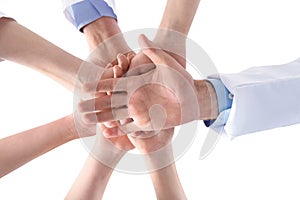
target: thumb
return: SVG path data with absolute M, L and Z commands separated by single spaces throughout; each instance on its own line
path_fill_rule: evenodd
M 181 65 L 174 59 L 174 58 L 164 51 L 157 46 L 144 35 L 143 34 L 139 36 L 139 44 L 142 49 L 142 52 L 156 65 L 163 65 L 175 68 Z

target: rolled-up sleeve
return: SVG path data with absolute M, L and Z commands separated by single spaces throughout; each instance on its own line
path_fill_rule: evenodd
M 82 31 L 82 28 L 88 24 L 100 18 L 105 16 L 107 17 L 111 17 L 115 19 L 117 19 L 117 17 L 112 7 L 113 3 L 108 4 L 106 1 L 102 0 L 84 0 L 80 1 L 76 0 L 78 1 L 64 1 L 64 13 L 66 17 L 78 30 Z

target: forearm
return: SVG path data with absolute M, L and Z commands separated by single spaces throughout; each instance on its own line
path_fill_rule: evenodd
M 113 171 L 114 170 L 104 165 L 100 162 L 96 160 L 91 156 L 89 156 L 80 174 L 77 178 L 75 182 L 68 193 L 65 199 L 71 199 L 69 200 L 78 199 L 82 199 L 97 200 L 102 198 L 105 189 L 109 179 Z
M 89 24 L 84 27 L 83 26 L 83 31 L 86 38 L 91 52 L 95 50 L 101 43 L 101 50 L 100 48 L 102 55 L 97 55 L 103 58 L 101 59 L 109 60 L 109 62 L 117 57 L 117 54 L 121 53 L 125 54 L 127 52 L 131 51 L 131 50 L 127 44 L 115 19 L 110 17 L 102 17 L 98 19 Z M 109 53 L 110 54 L 106 54 L 104 53 Z
M 14 135 L 8 137 L 0 140 L 0 177 L 5 175 L 18 168 L 26 163 L 43 154 L 73 139 L 77 138 L 72 115 L 70 115 L 53 122 L 30 130 Z
M 191 25 L 195 14 L 197 10 L 200 0 L 168 0 L 167 3 L 161 23 L 159 27 L 162 29 L 167 29 L 177 31 L 185 35 L 187 35 L 189 31 Z
M 160 153 L 160 156 L 148 156 L 146 159 L 147 165 L 148 165 L 150 169 L 154 169 L 156 171 L 151 172 L 150 174 L 154 188 L 156 193 L 157 199 L 172 199 L 177 200 L 175 199 L 181 200 L 186 199 L 186 197 L 178 176 L 173 156 L 173 152 L 170 148 L 169 149 L 165 151 Z M 161 168 L 162 164 L 162 162 L 168 162 L 167 166 L 163 168 Z M 160 159 L 164 158 L 164 160 L 163 161 Z
M 171 55 L 184 67 L 185 67 L 186 42 L 186 38 L 189 31 L 195 14 L 199 4 L 200 0 L 168 0 L 165 9 L 158 31 L 155 37 L 154 42 L 160 47 Z
M 47 75 L 59 82 L 72 91 L 73 89 L 77 73 L 82 62 L 81 60 L 73 56 L 24 27 L 11 19 L 1 18 L 0 21 L 0 46 L 2 47 L 0 50 L 0 57 L 30 67 Z
M 201 119 L 202 120 L 215 119 L 217 118 L 219 113 L 218 110 L 218 102 L 216 93 L 214 88 L 208 81 L 202 80 L 194 80 L 194 82 L 195 92 L 198 99 L 198 104 L 200 113 L 199 120 Z
M 155 172 L 151 173 L 151 178 L 155 189 L 156 195 L 158 200 L 171 199 L 176 200 L 176 199 L 180 200 L 187 199 L 177 174 L 176 167 L 174 163 L 166 167 Z
M 82 199 L 97 200 L 102 199 L 104 192 L 111 175 L 113 171 L 113 167 L 115 167 L 119 160 L 122 158 L 123 154 L 115 154 L 111 152 L 104 152 L 111 157 L 114 161 L 107 166 L 100 161 L 101 159 L 94 154 L 89 156 L 86 161 L 79 175 L 72 186 L 67 195 L 65 199 L 71 199 L 69 200 L 78 199 Z M 100 151 L 104 151 L 106 150 L 100 147 L 99 145 Z

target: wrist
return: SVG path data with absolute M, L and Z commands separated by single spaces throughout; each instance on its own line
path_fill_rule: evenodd
M 169 143 L 169 144 L 160 149 L 156 151 L 145 154 L 143 155 L 146 157 L 144 157 L 148 167 L 149 171 L 151 172 L 159 170 L 169 166 L 175 162 L 174 159 L 172 147 L 172 143 Z
M 110 168 L 114 168 L 122 158 L 127 152 L 127 151 L 119 149 L 108 139 L 103 136 L 102 133 L 100 133 L 95 137 L 97 137 L 95 141 L 94 145 L 90 153 L 93 157 L 104 165 L 105 165 Z
M 112 44 L 111 47 L 113 49 L 108 49 L 111 51 L 120 51 L 114 54 L 118 55 L 116 54 L 118 53 L 122 53 L 125 49 L 129 50 L 130 49 L 127 44 L 121 33 L 121 31 L 115 19 L 111 17 L 102 17 L 98 19 L 89 24 L 84 27 L 83 26 L 83 31 L 88 43 L 89 47 L 91 51 L 95 49 L 95 48 L 106 40 L 114 36 L 119 35 L 121 36 L 115 37 L 116 42 L 113 42 L 119 44 L 114 46 Z M 120 50 L 117 49 L 120 48 Z
M 183 34 L 177 31 L 176 31 L 169 29 L 159 29 L 157 32 L 153 41 L 155 44 L 174 58 L 175 58 L 177 62 L 185 68 L 186 64 L 185 58 L 186 56 L 186 35 Z
M 172 29 L 167 29 L 161 28 L 163 29 L 158 29 L 153 41 L 153 42 L 164 50 L 169 51 L 174 53 L 179 52 L 176 54 L 181 55 L 181 54 L 185 55 L 186 37 L 187 36 L 177 31 L 171 30 Z
M 88 37 L 92 37 L 96 39 L 100 43 L 106 39 L 120 32 L 120 30 L 115 19 L 111 17 L 102 17 L 88 24 L 81 29 L 83 29 L 83 33 Z
M 191 27 L 186 27 L 179 24 L 181 24 L 180 21 L 168 20 L 166 20 L 162 22 L 161 23 L 159 27 L 161 29 L 166 29 L 176 31 L 181 33 L 185 35 L 187 35 L 189 31 L 189 28 Z
M 63 118 L 64 119 L 64 123 L 62 124 L 65 124 L 66 130 L 63 134 L 64 134 L 64 138 L 68 141 L 75 140 L 73 139 L 78 139 L 79 137 L 78 133 L 75 126 L 73 114 L 72 114 L 70 115 L 69 115 Z
M 207 81 L 203 80 L 194 80 L 194 84 L 196 93 L 197 94 L 199 110 L 200 110 L 198 119 L 205 120 L 211 119 L 215 119 L 217 118 L 219 113 L 218 109 L 218 105 L 217 96 L 215 90 L 211 84 Z

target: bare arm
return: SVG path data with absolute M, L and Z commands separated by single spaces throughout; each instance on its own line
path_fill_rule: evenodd
M 74 124 L 73 117 L 74 116 L 70 115 L 50 123 L 18 134 L 10 136 L 6 138 L 0 139 L 0 178 L 7 174 L 39 156 L 65 143 L 77 138 L 78 136 Z
M 145 138 L 148 134 L 145 132 L 135 137 L 137 135 L 133 135 L 129 138 L 139 151 L 143 154 L 148 167 L 157 198 L 159 200 L 169 199 L 180 200 L 186 199 L 184 191 L 179 179 L 177 172 L 173 155 L 172 146 L 171 142 L 174 132 L 174 129 L 161 130 L 159 134 Z
M 152 181 L 156 194 L 158 200 L 168 199 L 179 200 L 187 199 L 184 192 L 183 188 L 181 184 L 177 173 L 176 166 L 174 162 L 171 163 L 171 164 L 163 168 L 150 173 L 150 174 Z M 170 160 L 173 160 L 173 152 L 170 148 L 170 150 L 165 152 L 160 155 L 162 156 L 169 157 Z M 157 166 L 156 160 L 152 158 L 148 158 L 148 165 L 152 168 L 154 168 L 156 164 Z
M 68 193 L 65 199 L 82 199 L 97 200 L 101 199 L 104 193 L 106 186 L 113 171 L 113 168 L 111 168 L 105 165 L 91 156 L 89 156 L 86 161 L 79 175 Z
M 83 31 L 89 46 L 90 52 L 93 52 L 93 63 L 100 64 L 104 63 L 105 64 L 110 63 L 115 60 L 119 53 L 126 54 L 132 51 L 127 44 L 118 25 L 116 19 L 109 17 L 102 17 L 83 27 Z
M 200 0 L 168 0 L 167 3 L 162 20 L 161 21 L 160 28 L 164 29 L 168 29 L 172 30 L 177 31 L 185 35 L 187 35 L 189 31 L 191 25 L 195 14 L 197 10 Z
M 74 86 L 76 75 L 82 62 L 83 61 L 71 55 L 53 44 L 34 33 L 11 19 L 5 18 L 0 18 L 0 47 L 0 57 L 4 59 L 12 61 L 32 68 L 54 79 L 72 91 Z
M 66 198 L 71 200 L 76 199 L 83 199 L 96 200 L 101 199 L 104 193 L 106 186 L 113 171 L 115 167 L 128 150 L 135 148 L 129 140 L 127 136 L 123 136 L 112 139 L 106 139 L 100 132 L 97 136 L 94 146 L 81 171 L 68 193 Z

